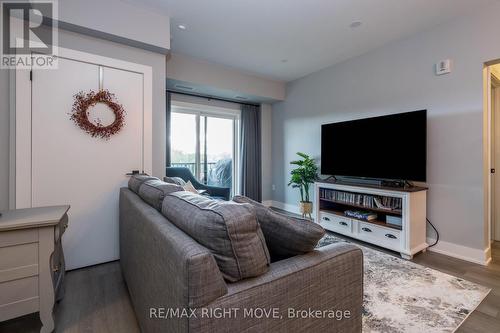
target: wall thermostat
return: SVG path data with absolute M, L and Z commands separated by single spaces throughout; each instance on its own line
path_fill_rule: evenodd
M 450 59 L 446 59 L 441 61 L 436 64 L 436 75 L 442 75 L 451 73 L 451 61 Z

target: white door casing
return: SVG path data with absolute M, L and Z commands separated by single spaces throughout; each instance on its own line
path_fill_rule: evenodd
M 16 208 L 43 206 L 61 204 L 70 204 L 70 224 L 63 241 L 68 270 L 118 259 L 118 206 L 119 188 L 126 185 L 128 178 L 124 175 L 132 170 L 140 170 L 150 174 L 152 169 L 152 135 L 151 131 L 152 101 L 152 73 L 150 67 L 66 49 L 59 48 L 59 70 L 38 70 L 33 72 L 33 82 L 29 77 L 29 71 L 16 69 Z M 108 141 L 91 137 L 76 126 L 69 118 L 74 93 L 99 90 L 99 65 L 102 69 L 102 87 L 115 94 L 118 101 L 126 110 L 125 127 Z M 94 112 L 104 111 L 104 106 L 95 106 Z
M 496 170 L 496 174 L 492 174 L 492 223 L 491 234 L 492 240 L 500 241 L 500 188 L 499 190 L 500 183 L 498 175 L 500 164 L 500 85 L 497 86 L 493 85 L 491 96 L 491 117 L 493 125 L 492 128 L 492 152 L 493 166 Z

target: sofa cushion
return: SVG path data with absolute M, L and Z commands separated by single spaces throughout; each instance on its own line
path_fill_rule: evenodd
M 204 196 L 183 191 L 172 193 L 166 196 L 162 208 L 162 214 L 180 229 L 211 251 L 225 279 L 232 282 L 251 277 L 255 277 L 267 272 L 270 262 L 270 258 L 264 237 L 257 221 L 253 207 L 247 204 L 239 204 L 234 202 L 213 200 Z
M 177 185 L 182 186 L 186 185 L 186 183 L 182 178 L 178 177 L 170 177 L 166 176 L 165 178 L 164 176 L 164 181 L 168 183 L 172 183 Z
M 251 199 L 244 196 L 234 196 L 233 201 L 240 203 L 247 203 L 252 205 L 255 209 L 257 218 L 264 235 L 271 257 L 275 261 L 310 252 L 315 248 L 318 242 L 324 235 L 325 231 L 320 225 L 310 221 L 298 218 L 288 216 L 278 213 L 267 207 Z
M 154 179 L 150 180 L 147 180 L 141 184 L 138 195 L 147 203 L 159 211 L 161 211 L 163 201 L 166 195 L 173 192 L 183 191 L 183 188 L 177 185 L 169 183 L 164 182 L 158 179 Z
M 153 180 L 158 178 L 150 176 L 146 174 L 137 174 L 131 176 L 128 182 L 128 188 L 132 191 L 137 194 L 139 193 L 139 189 L 142 183 L 148 180 Z

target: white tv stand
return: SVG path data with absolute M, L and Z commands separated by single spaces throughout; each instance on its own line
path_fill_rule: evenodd
M 359 185 L 336 181 L 315 182 L 315 198 L 316 222 L 323 226 L 327 230 L 383 247 L 400 253 L 401 257 L 408 260 L 412 259 L 413 255 L 428 248 L 426 241 L 426 200 L 427 188 L 420 187 L 402 188 L 392 188 L 368 185 Z M 344 210 L 355 210 L 375 212 L 378 216 L 376 220 L 370 221 L 365 221 L 345 216 Z M 379 208 L 369 197 L 390 198 L 398 203 L 398 208 L 394 209 Z M 335 192 L 343 194 L 364 195 L 368 203 L 354 201 L 350 199 L 335 197 Z M 387 216 L 402 217 L 402 226 L 388 224 L 385 220 Z

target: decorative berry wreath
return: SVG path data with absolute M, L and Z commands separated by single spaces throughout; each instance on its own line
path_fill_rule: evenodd
M 98 137 L 107 140 L 112 136 L 118 133 L 123 127 L 125 123 L 125 111 L 122 105 L 117 103 L 115 96 L 107 90 L 100 90 L 97 92 L 91 91 L 87 93 L 80 92 L 74 96 L 75 100 L 73 104 L 70 119 L 74 121 L 77 126 L 93 137 Z M 94 122 L 89 121 L 89 109 L 98 103 L 102 103 L 108 106 L 114 114 L 115 118 L 112 124 L 107 126 L 103 126 L 99 118 Z

